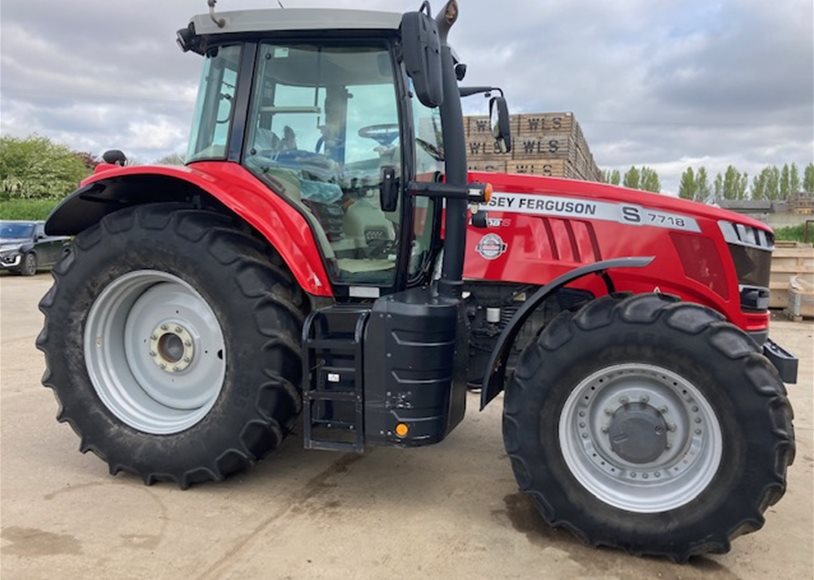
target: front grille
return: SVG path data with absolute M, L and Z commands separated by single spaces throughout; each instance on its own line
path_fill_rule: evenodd
M 762 229 L 726 221 L 718 221 L 719 227 L 727 243 L 736 271 L 739 285 L 741 306 L 743 310 L 758 311 L 764 311 L 768 310 L 772 251 L 774 247 L 774 238 L 773 234 Z
M 728 246 L 733 259 L 737 274 L 739 284 L 743 286 L 749 286 L 767 288 L 769 287 L 772 252 L 769 250 L 729 243 Z

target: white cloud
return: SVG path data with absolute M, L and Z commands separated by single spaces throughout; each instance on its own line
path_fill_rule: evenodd
M 676 191 L 681 170 L 703 162 L 712 174 L 732 164 L 752 174 L 762 166 L 793 161 L 801 165 L 814 159 L 814 15 L 811 0 L 614 0 L 518 0 L 495 3 L 488 0 L 461 0 L 461 18 L 451 37 L 456 50 L 469 66 L 468 83 L 502 85 L 514 112 L 575 111 L 600 166 L 611 168 L 647 164 L 659 169 L 665 189 Z M 148 161 L 184 148 L 198 80 L 199 57 L 181 53 L 174 45 L 175 30 L 184 26 L 193 13 L 207 10 L 204 0 L 146 0 L 142 2 L 3 0 L 0 45 L 0 131 L 18 136 L 36 132 L 98 154 L 110 147 L 122 148 L 131 156 Z M 407 11 L 418 7 L 419 0 L 283 0 L 288 8 L 320 6 Z M 220 10 L 269 7 L 274 0 L 221 0 Z M 468 112 L 485 112 L 485 103 L 472 98 L 465 103 Z

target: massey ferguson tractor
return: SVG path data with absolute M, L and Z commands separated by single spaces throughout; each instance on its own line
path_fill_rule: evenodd
M 764 224 L 714 207 L 596 183 L 531 176 L 467 173 L 461 98 L 487 93 L 495 139 L 505 150 L 511 146 L 506 102 L 498 88 L 463 86 L 466 68 L 447 42 L 459 8 L 452 0 L 433 18 L 428 2 L 412 13 L 289 9 L 217 12 L 211 0 L 209 10 L 178 32 L 179 47 L 202 56 L 203 70 L 185 167 L 126 166 L 116 150 L 49 216 L 48 234 L 75 236 L 74 249 L 54 269 L 54 285 L 40 303 L 46 322 L 37 342 L 48 363 L 43 383 L 57 393 L 59 418 L 79 434 L 82 452 L 92 451 L 117 472 L 188 486 L 226 477 L 268 456 L 301 421 L 305 448 L 360 453 L 373 446 L 419 447 L 442 442 L 464 418 L 468 389 L 480 389 L 481 409 L 503 393 L 503 438 L 519 487 L 530 496 L 544 519 L 590 543 L 683 561 L 696 554 L 726 552 L 733 538 L 762 527 L 764 511 L 782 497 L 795 451 L 791 410 L 783 383 L 795 383 L 798 361 L 769 338 L 768 281 L 774 234 Z

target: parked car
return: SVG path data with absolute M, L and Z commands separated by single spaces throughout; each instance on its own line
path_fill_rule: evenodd
M 45 233 L 43 221 L 0 221 L 0 268 L 26 276 L 32 276 L 39 270 L 52 267 L 66 252 L 70 251 L 70 238 L 63 236 L 50 236 Z

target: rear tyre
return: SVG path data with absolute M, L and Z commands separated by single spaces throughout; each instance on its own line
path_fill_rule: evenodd
M 174 481 L 184 488 L 195 482 L 221 479 L 267 455 L 281 443 L 301 409 L 301 356 L 299 339 L 303 316 L 303 296 L 277 258 L 252 237 L 238 231 L 228 217 L 175 204 L 155 204 L 120 210 L 77 236 L 73 250 L 54 267 L 54 284 L 40 304 L 46 322 L 36 344 L 45 353 L 47 368 L 42 384 L 54 390 L 61 407 L 57 419 L 69 423 L 81 438 L 80 451 L 92 451 L 107 463 L 112 474 L 122 471 L 140 475 L 147 484 L 162 480 Z
M 587 543 L 620 548 L 635 554 L 661 555 L 681 562 L 696 554 L 728 552 L 733 537 L 762 528 L 764 511 L 782 497 L 786 484 L 786 470 L 794 455 L 792 412 L 777 372 L 749 337 L 709 309 L 657 293 L 630 297 L 608 296 L 591 302 L 575 314 L 565 313 L 555 319 L 523 353 L 505 398 L 503 429 L 505 443 L 517 481 L 550 525 L 566 528 Z
M 19 271 L 22 276 L 33 276 L 37 274 L 38 268 L 38 263 L 36 255 L 32 252 L 29 252 L 24 255 L 21 262 Z

